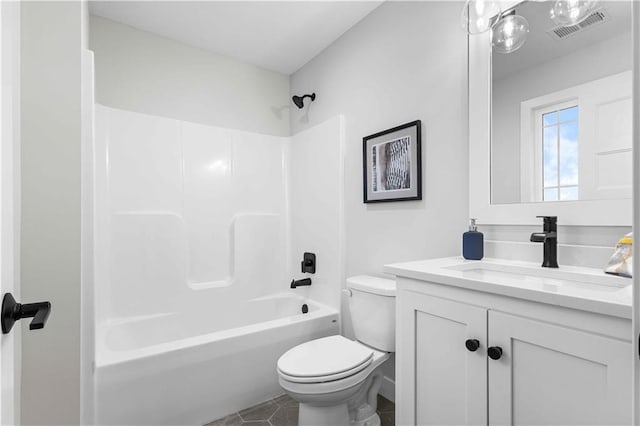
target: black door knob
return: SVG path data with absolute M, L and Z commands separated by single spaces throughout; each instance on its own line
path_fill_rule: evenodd
M 33 318 L 29 326 L 29 330 L 42 329 L 46 323 L 51 310 L 51 305 L 49 301 L 26 304 L 17 303 L 11 293 L 6 293 L 3 298 L 0 314 L 1 329 L 3 334 L 9 333 L 16 321 L 26 318 Z
M 488 356 L 493 360 L 497 360 L 501 358 L 503 352 L 502 348 L 501 348 L 497 346 L 492 346 L 487 349 Z
M 468 339 L 465 341 L 465 345 L 468 351 L 469 350 L 471 352 L 475 352 L 480 346 L 480 342 L 476 339 Z

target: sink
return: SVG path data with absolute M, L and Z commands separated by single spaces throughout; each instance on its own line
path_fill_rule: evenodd
M 617 291 L 630 285 L 631 279 L 610 275 L 595 269 L 572 267 L 566 267 L 558 269 L 546 268 L 530 265 L 518 265 L 492 260 L 456 264 L 442 268 L 460 272 L 464 278 L 488 281 L 499 281 L 508 280 L 514 284 L 524 281 L 532 284 L 536 283 L 540 284 L 566 286 L 578 286 L 582 287 L 586 284 L 598 285 L 605 287 L 599 291 L 606 291 L 606 287 L 612 291 Z

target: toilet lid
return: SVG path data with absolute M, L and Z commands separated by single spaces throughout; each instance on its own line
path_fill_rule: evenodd
M 297 346 L 288 351 L 279 358 L 277 366 L 279 371 L 287 378 L 293 378 L 308 379 L 314 381 L 320 381 L 330 375 L 333 380 L 355 374 L 370 364 L 373 356 L 373 350 L 359 343 L 337 335 L 310 341 Z

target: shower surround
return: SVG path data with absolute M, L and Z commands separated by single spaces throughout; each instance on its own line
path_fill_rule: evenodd
M 201 424 L 280 394 L 275 367 L 278 356 L 302 341 L 337 333 L 340 290 L 343 279 L 343 118 L 337 117 L 292 137 L 277 137 L 208 126 L 96 105 L 96 130 L 94 167 L 96 262 L 96 357 L 97 421 L 101 424 Z M 290 279 L 303 277 L 298 268 L 304 251 L 317 253 L 319 266 L 311 287 L 289 290 Z M 309 314 L 300 313 L 304 302 L 309 306 Z

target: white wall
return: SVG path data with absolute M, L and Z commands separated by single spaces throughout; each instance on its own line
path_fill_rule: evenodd
M 78 424 L 80 420 L 80 223 L 81 159 L 81 61 L 84 11 L 80 2 L 22 2 L 21 17 L 22 60 L 21 107 L 22 123 L 21 182 L 22 186 L 21 217 L 21 262 L 22 302 L 50 301 L 52 305 L 51 315 L 45 329 L 29 332 L 27 321 L 22 323 L 22 424 Z
M 461 235 L 466 229 L 468 209 L 467 94 L 467 37 L 458 24 L 463 2 L 385 2 L 324 51 L 291 76 L 291 94 L 317 93 L 316 101 L 303 110 L 291 109 L 292 134 L 342 113 L 345 120 L 345 166 L 346 276 L 358 274 L 381 274 L 384 263 L 433 258 L 460 254 Z M 417 119 L 422 120 L 423 180 L 423 201 L 372 204 L 362 204 L 362 137 Z M 350 337 L 352 332 L 347 306 L 343 304 L 343 331 Z M 395 378 L 392 361 L 386 368 L 385 376 Z
M 96 86 L 96 102 L 106 106 L 209 125 L 280 136 L 289 136 L 289 80 L 287 76 L 209 52 L 99 17 L 92 16 L 90 23 L 90 48 L 95 52 Z
M 467 46 L 465 33 L 458 28 L 462 2 L 388 2 L 379 7 L 291 77 L 291 92 L 297 94 L 315 91 L 318 99 L 303 110 L 292 109 L 291 123 L 294 134 L 339 113 L 345 116 L 345 137 L 346 274 L 381 274 L 385 263 L 458 254 L 467 219 L 468 207 L 467 179 L 468 169 L 466 128 L 467 124 Z M 417 201 L 364 205 L 362 199 L 362 137 L 416 119 L 422 119 L 423 177 L 423 201 Z
M 493 118 L 492 137 L 492 202 L 499 204 L 519 202 L 521 198 L 520 190 L 521 186 L 520 160 L 521 102 L 631 69 L 631 39 L 628 33 L 579 50 L 569 55 L 552 60 L 538 66 L 493 82 L 492 93 L 492 114 Z
M 294 291 L 307 295 L 312 299 L 339 309 L 342 283 L 344 279 L 344 173 L 343 155 L 344 135 L 344 117 L 334 117 L 326 121 L 298 133 L 291 138 L 288 170 L 291 242 L 290 259 L 292 278 L 310 277 L 313 284 L 309 287 L 299 287 Z M 304 252 L 316 253 L 317 266 L 315 274 L 301 274 L 301 263 Z

